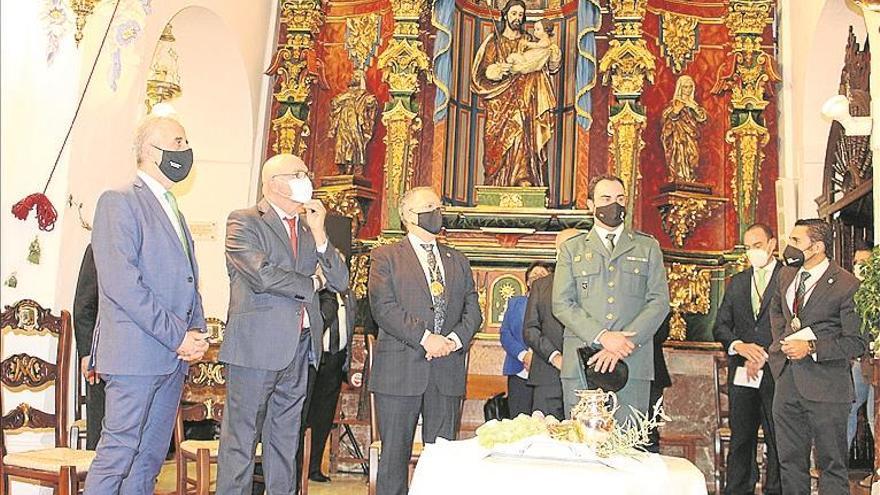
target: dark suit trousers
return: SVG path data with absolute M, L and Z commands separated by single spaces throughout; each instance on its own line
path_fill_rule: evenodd
M 551 415 L 560 420 L 564 419 L 562 391 L 561 381 L 558 381 L 554 384 L 542 384 L 530 386 L 533 391 L 533 409 L 541 412 L 546 415 Z
M 510 417 L 514 418 L 521 414 L 531 415 L 533 409 L 533 389 L 527 385 L 527 380 L 515 375 L 509 375 L 507 385 L 507 393 Z
M 769 367 L 765 365 L 763 378 L 759 389 L 737 386 L 730 382 L 729 388 L 731 440 L 727 460 L 727 475 L 725 494 L 734 495 L 754 493 L 756 478 L 756 456 L 759 427 L 763 427 L 765 443 L 767 447 L 767 482 L 762 492 L 769 494 L 781 494 L 776 437 L 772 414 L 774 390 L 774 383 Z
M 106 382 L 106 413 L 102 435 L 97 447 L 96 457 L 91 466 L 85 484 L 84 495 L 124 494 L 129 495 L 153 495 L 157 476 L 166 456 L 170 442 L 176 413 L 179 406 L 185 374 L 183 366 L 179 366 L 177 371 L 167 375 L 103 375 Z
M 434 443 L 437 437 L 452 440 L 456 437 L 461 398 L 440 394 L 437 384 L 430 379 L 426 390 L 422 396 L 401 396 L 381 394 L 375 394 L 379 430 L 382 446 L 378 472 L 377 495 L 406 495 L 408 490 L 408 466 L 412 451 L 414 436 L 419 414 L 422 413 L 422 443 Z
M 795 385 L 790 366 L 786 366 L 776 384 L 773 406 L 773 416 L 776 429 L 778 452 L 783 493 L 787 495 L 810 494 L 810 477 L 809 473 L 811 446 L 815 442 L 817 467 L 820 473 L 818 485 L 820 495 L 846 495 L 850 494 L 848 483 L 846 431 L 850 403 L 830 403 L 810 401 L 802 397 Z
M 312 428 L 309 475 L 320 473 L 323 454 L 332 425 L 344 375 L 342 370 L 346 357 L 346 349 L 334 354 L 323 352 L 319 369 L 309 366 L 309 376 L 308 393 L 302 421 L 301 435 L 296 459 L 297 465 L 297 480 L 299 483 L 302 464 L 304 430 L 307 426 Z
M 101 434 L 103 421 L 105 414 L 105 385 L 104 381 L 100 381 L 93 385 L 86 383 L 86 450 L 95 450 L 99 442 Z
M 310 332 L 306 331 L 301 334 L 296 353 L 290 364 L 282 370 L 274 371 L 227 365 L 227 397 L 221 429 L 218 463 L 217 493 L 225 495 L 250 495 L 252 491 L 255 452 L 258 441 L 262 441 L 262 465 L 268 494 L 291 494 L 296 488 L 294 462 L 300 431 L 300 421 L 307 391 L 308 359 L 311 342 Z

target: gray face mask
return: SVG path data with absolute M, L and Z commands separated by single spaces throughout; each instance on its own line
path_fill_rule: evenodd
M 189 174 L 192 168 L 194 159 L 192 148 L 180 151 L 165 150 L 154 145 L 152 146 L 162 152 L 162 157 L 158 166 L 161 172 L 170 180 L 176 183 L 185 179 Z
M 425 212 L 418 213 L 417 226 L 434 235 L 439 234 L 442 228 L 442 224 L 443 220 L 440 208 L 436 208 L 436 209 Z

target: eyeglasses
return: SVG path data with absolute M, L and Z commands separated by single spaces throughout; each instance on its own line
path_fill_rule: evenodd
M 280 178 L 286 181 L 294 179 L 302 179 L 307 178 L 311 180 L 314 178 L 314 174 L 310 171 L 299 171 L 289 174 L 281 174 L 273 176 L 273 178 Z

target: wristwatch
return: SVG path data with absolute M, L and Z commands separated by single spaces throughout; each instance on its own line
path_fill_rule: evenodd
M 816 341 L 814 340 L 811 340 L 807 341 L 809 348 L 809 354 L 815 354 L 816 352 Z

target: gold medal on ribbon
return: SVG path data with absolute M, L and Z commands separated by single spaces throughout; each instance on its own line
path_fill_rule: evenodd
M 796 332 L 800 330 L 801 328 L 801 322 L 798 316 L 794 316 L 790 323 L 791 329 Z
M 439 296 L 443 294 L 444 292 L 444 285 L 437 281 L 433 281 L 430 285 L 430 289 L 432 296 Z

